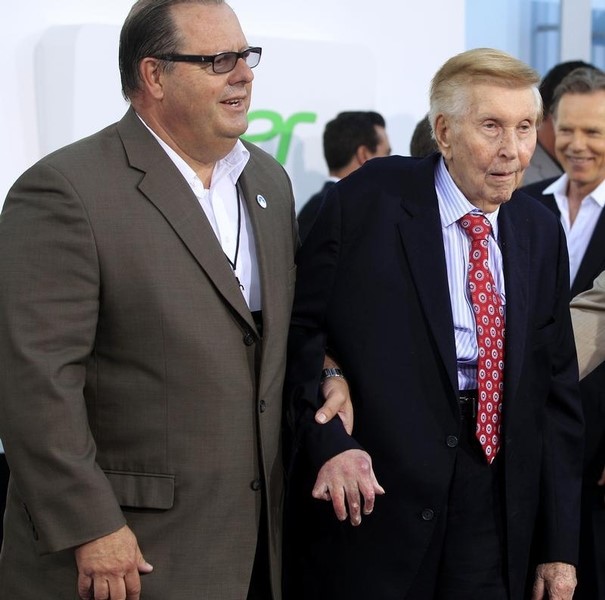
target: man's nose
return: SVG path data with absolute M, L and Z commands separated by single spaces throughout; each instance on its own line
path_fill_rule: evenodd
M 502 133 L 500 140 L 500 152 L 508 156 L 514 156 L 518 154 L 519 140 L 516 131 L 509 129 L 505 129 Z

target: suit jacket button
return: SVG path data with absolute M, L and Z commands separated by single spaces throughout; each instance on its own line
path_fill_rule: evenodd
M 247 332 L 243 338 L 243 341 L 246 346 L 251 346 L 253 343 L 254 345 L 254 336 L 249 332 Z
M 256 479 L 251 482 L 250 487 L 253 491 L 260 491 L 261 487 L 261 483 L 259 479 Z
M 259 408 L 261 413 L 264 413 L 266 409 L 266 403 L 264 400 L 260 400 L 259 404 Z
M 447 436 L 446 441 L 447 446 L 451 448 L 453 448 L 457 447 L 458 443 L 458 438 L 453 435 L 449 435 L 451 436 Z
M 431 521 L 434 517 L 434 511 L 431 509 L 427 508 L 422 511 L 421 515 L 423 520 L 427 521 Z

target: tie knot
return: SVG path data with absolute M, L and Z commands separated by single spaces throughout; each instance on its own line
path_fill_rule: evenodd
M 471 238 L 473 240 L 480 240 L 487 239 L 491 231 L 491 224 L 485 216 L 480 214 L 468 213 L 459 220 L 459 222 L 462 227 Z

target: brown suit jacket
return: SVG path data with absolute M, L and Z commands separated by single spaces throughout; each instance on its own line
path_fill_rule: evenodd
M 0 222 L 0 429 L 11 471 L 4 546 L 0 560 L 0 597 L 15 600 L 76 598 L 76 571 L 72 547 L 128 525 L 133 529 L 146 559 L 156 568 L 142 579 L 145 600 L 245 598 L 255 553 L 262 495 L 268 497 L 268 532 L 275 599 L 279 598 L 282 480 L 280 421 L 286 339 L 294 285 L 295 216 L 291 185 L 283 168 L 262 151 L 248 144 L 252 156 L 239 181 L 254 230 L 262 290 L 264 333 L 262 340 L 212 229 L 188 184 L 131 109 L 119 123 L 46 157 L 25 173 L 9 192 Z M 260 193 L 267 201 L 264 209 L 256 199 Z

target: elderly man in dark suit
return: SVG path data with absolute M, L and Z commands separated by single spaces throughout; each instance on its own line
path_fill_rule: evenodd
M 593 67 L 583 67 L 569 73 L 555 90 L 552 106 L 556 155 L 565 172 L 561 177 L 550 179 L 524 187 L 524 191 L 536 197 L 558 216 L 565 231 L 570 259 L 570 299 L 590 288 L 594 280 L 605 268 L 605 168 L 605 74 Z M 601 479 L 605 462 L 605 366 L 601 366 L 580 382 L 586 425 L 585 463 L 582 508 L 580 559 L 578 571 L 578 586 L 574 599 L 587 600 L 605 597 L 605 506 L 602 487 L 598 484 Z M 584 343 L 581 339 L 576 338 L 577 343 Z
M 133 106 L 119 123 L 44 158 L 25 173 L 10 190 L 0 221 L 0 433 L 11 469 L 4 544 L 0 558 L 0 598 L 15 600 L 80 598 L 170 600 L 280 599 L 282 477 L 281 444 L 282 387 L 287 337 L 295 274 L 296 223 L 290 182 L 281 165 L 259 149 L 238 140 L 246 129 L 253 73 L 262 49 L 250 46 L 232 9 L 221 0 L 138 0 L 125 21 L 119 44 L 123 90 Z
M 288 558 L 287 580 L 293 598 L 411 600 L 517 600 L 523 597 L 533 535 L 538 559 L 532 598 L 572 599 L 578 548 L 583 426 L 576 359 L 568 305 L 568 261 L 565 237 L 556 217 L 535 200 L 517 190 L 534 149 L 541 108 L 536 72 L 521 62 L 497 50 L 475 49 L 452 58 L 435 74 L 431 89 L 430 120 L 441 153 L 422 160 L 398 157 L 375 159 L 333 187 L 313 230 L 297 256 L 298 274 L 289 347 L 287 390 L 291 406 L 290 420 L 296 427 L 297 455 L 287 507 L 304 525 L 291 533 L 300 550 Z M 355 412 L 355 430 L 350 438 L 336 421 L 321 429 L 312 422 L 320 386 L 317 374 L 328 347 L 349 381 Z M 373 514 L 346 522 L 347 511 L 368 501 Z

